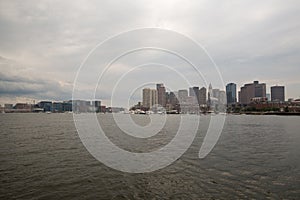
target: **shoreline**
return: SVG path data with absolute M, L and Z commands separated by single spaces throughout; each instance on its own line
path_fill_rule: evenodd
M 228 113 L 226 114 L 240 115 L 244 115 L 242 114 L 249 115 L 274 115 L 289 116 L 300 116 L 300 112 L 241 112 L 239 113 Z
M 241 112 L 237 113 L 199 113 L 202 115 L 211 115 L 209 114 L 217 115 L 221 114 L 234 115 L 272 115 L 289 116 L 300 116 L 300 112 Z M 20 113 L 24 114 L 28 113 L 41 114 L 75 114 L 72 112 L 49 112 L 51 113 L 47 112 L 3 112 L 5 113 L 1 112 L 0 114 L 5 114 Z M 167 115 L 193 115 L 195 114 L 190 114 L 172 113 L 164 113 Z M 130 114 L 128 113 L 119 113 L 122 114 Z M 80 113 L 74 113 L 77 114 L 82 114 Z M 102 114 L 107 114 L 105 113 L 101 113 Z M 99 113 L 97 113 L 97 114 L 101 114 Z M 110 114 L 110 113 L 106 113 L 108 114 Z M 139 115 L 138 113 L 137 115 Z

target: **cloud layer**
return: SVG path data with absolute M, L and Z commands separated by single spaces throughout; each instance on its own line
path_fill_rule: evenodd
M 240 86 L 245 83 L 257 80 L 267 83 L 268 87 L 277 84 L 286 86 L 286 97 L 300 98 L 299 64 L 300 50 L 300 1 L 295 1 L 188 1 L 62 1 L 0 1 L 0 64 L 1 68 L 0 79 L 0 103 L 14 102 L 24 98 L 39 100 L 43 99 L 56 100 L 70 99 L 72 95 L 72 85 L 79 67 L 90 51 L 98 44 L 111 36 L 127 30 L 145 27 L 155 27 L 173 30 L 189 36 L 205 47 L 218 66 L 225 84 L 229 82 L 235 82 Z M 122 74 L 133 65 L 149 62 L 167 63 L 171 66 L 178 66 L 177 59 L 160 53 L 146 51 L 121 60 L 115 65 L 113 74 Z M 131 43 L 112 43 L 104 50 L 103 55 L 113 55 L 115 49 L 130 49 Z M 170 44 L 182 52 L 187 52 L 191 56 L 197 56 L 197 51 L 184 43 L 176 42 L 170 40 Z M 98 92 L 99 97 L 108 104 L 111 96 L 110 91 L 104 89 Z M 185 85 L 179 83 L 174 77 L 174 89 L 181 89 Z M 134 40 L 142 43 L 149 39 L 142 35 Z M 129 79 L 122 83 L 123 88 L 132 87 Z M 136 75 L 142 80 L 150 75 L 142 72 Z M 95 66 L 102 67 L 106 65 L 98 60 Z M 113 84 L 108 81 L 103 88 L 110 88 Z M 135 92 L 135 99 L 139 99 L 140 93 Z M 188 68 L 180 70 L 188 74 Z M 202 86 L 203 82 L 193 83 Z M 92 89 L 96 86 L 92 86 L 86 90 Z M 131 59 L 136 61 L 127 62 Z

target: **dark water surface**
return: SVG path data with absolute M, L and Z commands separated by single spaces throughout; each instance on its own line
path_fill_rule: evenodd
M 203 160 L 198 159 L 198 153 L 209 122 L 209 116 L 203 116 L 197 136 L 192 145 L 182 157 L 169 166 L 154 172 L 141 174 L 131 174 L 117 171 L 106 166 L 95 159 L 90 155 L 81 142 L 77 133 L 73 120 L 72 114 L 0 114 L 0 199 L 7 199 L 165 199 L 266 199 L 300 199 L 300 116 L 235 116 L 227 115 L 225 125 L 221 137 L 212 152 Z M 178 127 L 180 115 L 167 116 L 167 123 L 163 130 L 154 137 L 146 139 L 139 139 L 128 137 L 114 124 L 112 115 L 108 114 L 97 115 L 101 125 L 111 140 L 120 147 L 135 152 L 145 152 L 154 150 L 167 144 L 174 136 Z M 149 123 L 149 117 L 142 115 L 134 115 L 133 120 L 142 125 Z

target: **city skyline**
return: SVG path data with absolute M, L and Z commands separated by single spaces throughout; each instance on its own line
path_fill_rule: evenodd
M 165 89 L 164 83 L 156 83 L 154 89 L 147 87 L 142 89 L 142 100 L 134 103 L 138 103 L 127 107 L 123 107 L 118 105 L 108 106 L 101 104 L 101 99 L 84 99 L 57 101 L 41 101 L 37 103 L 23 103 L 19 102 L 14 105 L 8 103 L 0 106 L 1 113 L 12 113 L 45 112 L 64 113 L 62 112 L 89 113 L 93 112 L 110 113 L 116 113 L 121 112 L 129 114 L 148 114 L 155 113 L 178 114 L 195 114 L 220 113 L 235 113 L 239 114 L 243 113 L 262 114 L 278 114 L 295 115 L 299 114 L 299 105 L 300 99 L 291 99 L 285 100 L 285 86 L 270 86 L 271 94 L 266 94 L 266 83 L 260 83 L 258 80 L 251 83 L 246 83 L 238 91 L 235 83 L 230 83 L 226 84 L 226 91 L 217 88 L 213 88 L 210 82 L 209 88 L 195 86 L 184 89 L 169 91 Z M 236 95 L 238 92 L 238 99 Z
M 231 82 L 226 84 L 224 90 L 219 88 L 213 88 L 210 83 L 208 88 L 201 86 L 194 86 L 187 88 L 182 88 L 175 90 L 169 90 L 165 89 L 164 83 L 159 83 L 155 84 L 155 88 L 147 87 L 142 89 L 138 102 L 142 102 L 143 105 L 147 104 L 149 108 L 150 107 L 155 104 L 164 105 L 164 108 L 166 103 L 162 103 L 168 97 L 164 96 L 168 93 L 174 93 L 177 99 L 182 99 L 182 96 L 190 97 L 195 96 L 198 102 L 205 102 L 211 97 L 216 97 L 215 92 L 219 93 L 224 91 L 227 103 L 228 104 L 236 103 L 245 104 L 249 104 L 252 97 L 266 97 L 269 95 L 268 101 L 280 100 L 281 101 L 286 101 L 289 99 L 300 99 L 298 98 L 286 98 L 285 91 L 286 87 L 281 85 L 274 85 L 267 88 L 266 83 L 262 83 L 258 81 L 253 81 L 249 83 L 244 83 L 244 85 L 239 88 L 235 83 Z M 261 94 L 252 94 L 251 98 L 245 97 L 243 98 L 247 98 L 250 100 L 246 101 L 241 99 L 241 92 L 245 87 L 254 84 L 263 84 L 263 90 Z M 16 103 L 9 102 L 5 102 L 0 104 L 0 105 L 11 104 L 24 103 L 31 104 L 35 104 L 35 102 L 48 101 L 57 102 L 76 101 L 76 99 L 65 99 L 61 100 L 53 99 L 40 99 L 40 100 L 28 98 L 28 101 L 14 102 Z M 84 98 L 80 100 L 87 101 L 99 101 L 103 102 L 102 98 L 90 99 Z M 145 93 L 150 99 L 148 102 L 144 103 L 144 97 Z M 228 89 L 231 92 L 235 92 L 235 94 L 228 94 Z M 160 94 L 160 102 L 159 99 L 159 93 L 158 91 L 163 88 Z M 228 98 L 235 98 L 230 101 L 228 103 Z M 104 104 L 108 106 L 114 106 L 110 105 Z M 120 106 L 122 107 L 126 108 L 126 106 Z M 121 105 L 113 105 L 115 106 L 119 106 Z M 230 87 L 234 86 L 233 89 Z M 233 95 L 233 97 L 228 96 Z

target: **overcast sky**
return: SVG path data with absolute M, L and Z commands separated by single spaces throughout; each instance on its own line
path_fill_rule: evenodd
M 139 100 L 141 96 L 141 88 L 152 85 L 156 82 L 164 82 L 171 91 L 189 87 L 186 78 L 191 85 L 206 86 L 207 82 L 211 82 L 210 73 L 216 74 L 213 63 L 207 64 L 209 54 L 218 67 L 224 84 L 231 82 L 237 83 L 238 88 L 244 84 L 258 80 L 267 84 L 267 94 L 270 86 L 278 84 L 286 86 L 286 98 L 300 98 L 300 1 L 211 1 L 176 1 L 172 0 L 142 1 L 35 1 L 0 1 L 0 104 L 6 103 L 25 102 L 32 100 L 64 100 L 72 98 L 73 83 L 79 67 L 90 51 L 100 43 L 115 35 L 126 31 L 148 27 L 160 28 L 166 30 L 163 34 L 149 31 L 144 31 L 123 36 L 100 47 L 87 60 L 87 65 L 95 66 L 79 72 L 86 78 L 86 83 L 79 92 L 84 97 L 85 92 L 95 90 L 95 84 L 87 82 L 105 68 L 109 60 L 136 47 L 154 46 L 163 43 L 169 48 L 192 59 L 197 58 L 196 65 L 204 75 L 204 80 L 193 77 L 194 73 L 188 65 L 179 58 L 167 52 L 151 49 L 135 52 L 121 58 L 114 63 L 105 76 L 105 80 L 98 82 L 96 97 L 102 99 L 105 104 L 110 105 L 111 91 L 115 89 L 119 94 L 132 94 L 132 103 Z M 188 36 L 204 47 L 208 55 L 179 36 L 173 35 L 172 31 Z M 115 104 L 125 105 L 120 98 Z M 222 84 L 212 86 L 222 88 Z M 97 73 L 92 70 L 97 69 Z

